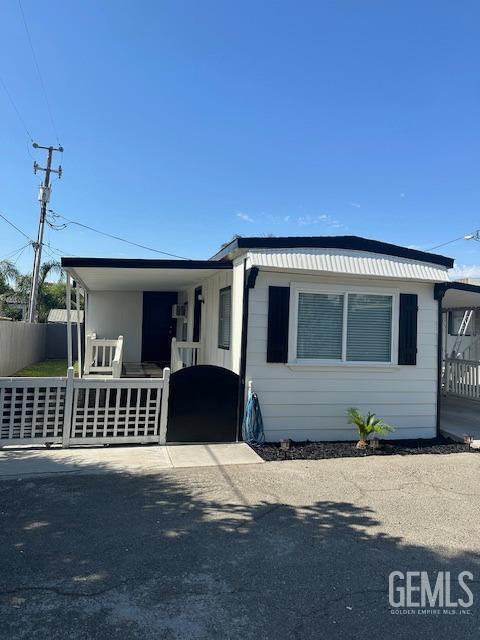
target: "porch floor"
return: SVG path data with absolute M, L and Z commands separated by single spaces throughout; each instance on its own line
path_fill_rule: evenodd
M 122 377 L 129 378 L 163 378 L 163 369 L 157 362 L 149 362 L 133 363 L 125 362 L 122 367 Z
M 463 441 L 465 435 L 473 436 L 476 443 L 480 444 L 480 402 L 461 398 L 449 397 L 442 396 L 441 403 L 441 420 L 440 425 L 442 434 L 457 441 Z

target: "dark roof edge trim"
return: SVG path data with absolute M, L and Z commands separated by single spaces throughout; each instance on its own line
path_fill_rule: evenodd
M 465 283 L 455 282 L 446 282 L 442 283 L 438 283 L 434 285 L 434 299 L 438 300 L 442 300 L 446 292 L 451 289 L 469 292 L 476 293 L 480 294 L 480 286 Z
M 62 267 L 70 268 L 85 267 L 118 268 L 157 269 L 204 269 L 208 270 L 229 269 L 233 268 L 232 261 L 221 261 L 215 262 L 208 260 L 167 260 L 145 259 L 111 258 L 61 257 L 61 263 Z
M 454 260 L 449 257 L 408 248 L 388 243 L 355 236 L 339 236 L 301 237 L 240 237 L 233 240 L 212 257 L 212 261 L 220 260 L 239 248 L 248 249 L 263 248 L 267 249 L 308 248 L 330 248 L 355 250 L 394 256 L 435 264 L 448 268 L 453 268 Z

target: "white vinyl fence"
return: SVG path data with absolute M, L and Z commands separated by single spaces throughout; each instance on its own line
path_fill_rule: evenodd
M 75 379 L 71 367 L 66 378 L 0 378 L 0 446 L 19 444 L 61 444 L 65 447 L 84 444 L 129 443 L 166 442 L 169 385 L 170 369 L 164 369 L 164 378 L 146 379 Z
M 443 392 L 447 395 L 462 397 L 475 400 L 480 400 L 480 362 L 472 360 L 465 360 L 458 358 L 445 358 L 444 363 Z
M 10 376 L 14 374 L 19 370 L 36 362 L 43 360 L 46 354 L 46 324 L 31 323 L 23 322 L 12 322 L 0 320 L 0 376 Z

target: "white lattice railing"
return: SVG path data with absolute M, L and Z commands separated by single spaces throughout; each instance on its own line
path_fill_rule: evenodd
M 123 357 L 123 336 L 119 336 L 118 339 L 101 339 L 97 338 L 95 333 L 86 335 L 85 354 L 85 360 L 84 375 L 95 375 L 110 374 L 114 378 L 120 378 L 121 376 Z
M 476 400 L 480 400 L 480 361 L 466 360 L 458 358 L 445 358 L 444 362 L 443 381 L 443 390 L 445 394 L 457 396 Z
M 197 365 L 199 360 L 200 344 L 199 342 L 178 341 L 173 337 L 171 345 L 171 369 L 172 373 L 181 369 L 184 368 Z
M 16 444 L 61 444 L 66 447 L 76 444 L 129 443 L 157 442 L 164 445 L 166 440 L 170 370 L 165 368 L 163 378 L 141 379 L 81 378 L 74 379 L 71 367 L 66 378 L 0 378 L 0 446 Z
M 66 389 L 67 382 L 65 378 L 0 378 L 0 444 L 22 444 L 61 443 L 63 431 Z

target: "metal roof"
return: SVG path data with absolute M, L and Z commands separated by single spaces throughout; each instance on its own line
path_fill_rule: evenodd
M 67 309 L 50 309 L 47 319 L 47 322 L 54 323 L 67 323 Z M 71 314 L 71 322 L 76 324 L 77 320 L 77 311 L 72 309 Z M 80 309 L 79 314 L 79 319 L 81 323 L 84 321 L 84 311 Z
M 246 250 L 255 249 L 302 249 L 342 249 L 354 251 L 360 251 L 392 256 L 434 264 L 448 268 L 452 268 L 454 262 L 452 258 L 413 249 L 401 246 L 356 236 L 296 236 L 294 237 L 241 237 L 235 238 L 212 257 L 211 260 L 221 260 L 227 258 L 231 259 L 240 253 L 242 249 Z
M 374 253 L 341 249 L 287 249 L 249 250 L 247 254 L 247 266 L 255 266 L 266 269 L 288 271 L 309 271 L 377 277 L 381 277 L 422 281 L 444 282 L 448 280 L 447 268 L 432 264 L 394 256 Z

